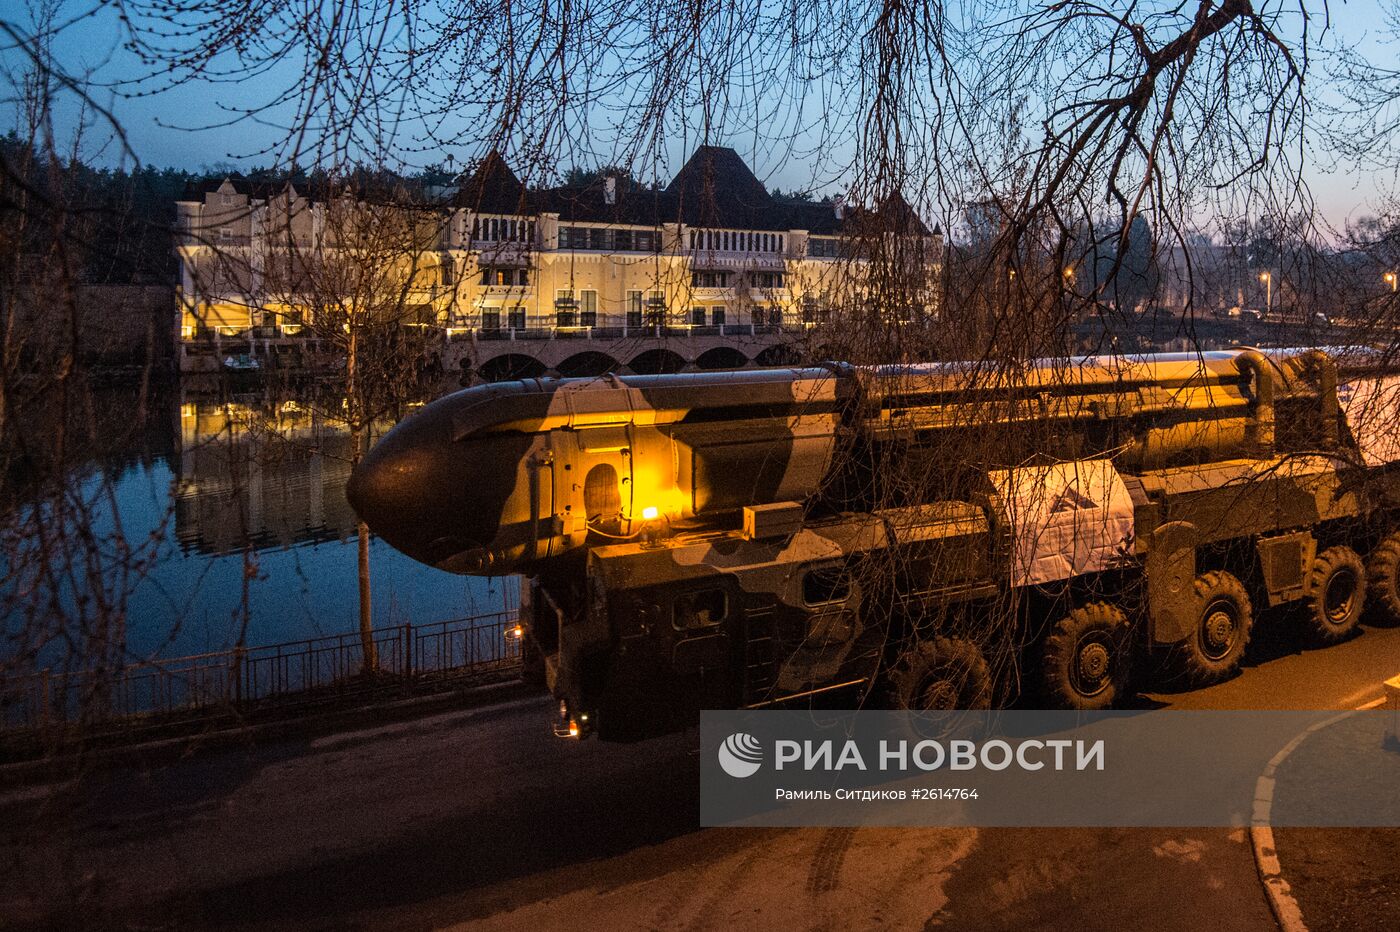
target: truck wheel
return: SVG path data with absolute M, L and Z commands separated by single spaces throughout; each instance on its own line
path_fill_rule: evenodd
M 1197 620 L 1193 634 L 1177 647 L 1182 672 L 1188 680 L 1199 685 L 1217 682 L 1228 677 L 1238 669 L 1250 637 L 1253 619 L 1251 602 L 1244 586 L 1233 574 L 1222 571 L 1212 571 L 1197 576 L 1193 584 L 1197 608 Z
M 891 677 L 894 703 L 897 709 L 919 712 L 961 710 L 984 710 L 991 707 L 991 681 L 988 666 L 981 650 L 970 641 L 958 638 L 937 637 L 932 641 L 922 641 L 904 654 Z
M 1126 688 L 1129 660 L 1125 649 L 1128 624 L 1126 615 L 1114 605 L 1098 602 L 1076 608 L 1057 622 L 1043 643 L 1042 674 L 1046 697 L 1060 707 L 1081 711 L 1096 711 L 1110 708 Z
M 1309 573 L 1306 600 L 1306 620 L 1310 635 L 1320 643 L 1333 643 L 1343 638 L 1357 626 L 1364 610 L 1366 590 L 1365 584 L 1366 570 L 1360 557 L 1351 547 L 1335 546 L 1326 550 L 1316 558 Z
M 1367 563 L 1368 597 L 1370 604 L 1378 610 L 1385 620 L 1393 624 L 1400 623 L 1400 531 L 1386 536 L 1371 553 Z

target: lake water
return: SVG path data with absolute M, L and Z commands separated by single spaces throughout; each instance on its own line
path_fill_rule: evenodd
M 217 399 L 178 395 L 150 402 L 140 429 L 120 429 L 123 411 L 134 403 L 129 394 L 109 393 L 95 396 L 111 435 L 99 439 L 88 457 L 72 466 L 98 532 L 138 543 L 153 557 L 133 581 L 123 613 L 126 657 L 179 656 L 228 648 L 240 642 L 255 646 L 356 631 L 358 619 L 355 517 L 343 494 L 349 470 L 350 437 L 326 414 L 326 404 L 283 398 L 225 396 Z M 451 575 L 414 562 L 375 539 L 370 551 L 375 626 L 444 621 L 500 610 L 517 599 L 518 579 L 478 579 Z M 15 648 L 22 598 L 8 592 L 6 630 Z M 65 586 L 65 599 L 84 589 L 80 582 Z M 6 584 L 19 585 L 13 572 Z

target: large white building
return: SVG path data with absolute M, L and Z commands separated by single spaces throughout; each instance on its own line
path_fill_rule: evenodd
M 942 232 L 928 229 L 896 192 L 872 209 L 774 199 L 733 149 L 701 146 L 664 190 L 637 185 L 625 177 L 603 175 L 584 185 L 529 189 L 498 155 L 486 158 L 435 212 L 440 224 L 414 275 L 414 322 L 442 328 L 449 338 L 558 335 L 598 339 L 698 330 L 721 338 L 777 328 L 798 329 L 819 325 L 833 303 L 850 300 L 851 269 L 864 262 L 855 243 L 875 233 L 912 243 L 933 297 L 943 258 Z M 326 196 L 291 185 L 270 188 L 227 177 L 192 188 L 178 204 L 182 342 L 294 336 L 310 311 L 272 282 L 278 251 L 334 249 Z

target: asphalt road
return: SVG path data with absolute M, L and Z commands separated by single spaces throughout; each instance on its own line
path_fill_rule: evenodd
M 951 929 L 1274 929 L 1244 830 L 697 829 L 698 769 L 693 732 L 626 747 L 555 739 L 549 732 L 552 703 L 542 699 L 458 712 L 347 734 L 212 752 L 154 770 L 124 770 L 77 783 L 0 794 L 0 928 L 55 920 L 77 925 L 429 928 L 463 924 L 490 929 L 946 928 Z M 1180 708 L 1350 708 L 1380 694 L 1380 681 L 1400 671 L 1400 629 L 1372 629 L 1332 649 L 1299 652 L 1285 635 L 1260 640 L 1250 664 L 1238 678 L 1207 690 L 1148 696 L 1142 701 Z M 1367 841 L 1394 852 L 1394 832 Z M 1330 845 L 1345 847 L 1345 835 L 1330 834 Z

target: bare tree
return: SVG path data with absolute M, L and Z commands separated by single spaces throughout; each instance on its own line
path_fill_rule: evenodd
M 436 208 L 417 201 L 403 187 L 386 189 L 350 180 L 330 179 L 319 188 L 319 201 L 299 193 L 291 183 L 268 199 L 262 221 L 268 230 L 261 252 L 248 256 L 257 269 L 263 308 L 283 329 L 303 329 L 334 349 L 333 357 L 343 361 L 341 408 L 325 411 L 326 420 L 343 424 L 350 434 L 351 466 L 357 464 L 369 447 L 375 429 L 401 415 L 406 404 L 422 393 L 421 377 L 428 371 L 437 310 L 453 293 L 450 260 L 437 251 L 444 235 L 444 217 Z M 369 529 L 362 520 L 357 525 L 360 632 L 366 673 L 378 667 L 373 635 Z

